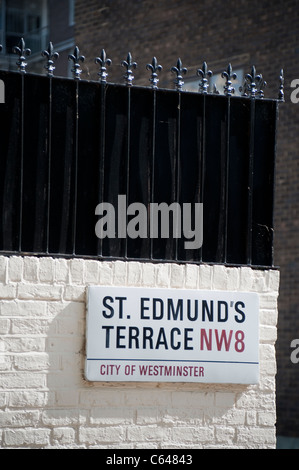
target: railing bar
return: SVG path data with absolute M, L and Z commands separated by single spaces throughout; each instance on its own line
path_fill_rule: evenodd
M 99 183 L 99 199 L 98 203 L 104 202 L 104 174 L 105 152 L 105 128 L 106 94 L 106 87 L 104 83 L 100 83 L 101 91 L 101 95 L 100 118 L 100 148 Z M 102 238 L 98 238 L 97 247 L 97 252 L 98 256 L 102 257 L 103 253 L 103 243 Z
M 177 135 L 176 146 L 177 150 L 176 157 L 176 193 L 175 198 L 176 198 L 175 202 L 180 204 L 181 184 L 181 166 L 180 168 L 181 162 L 181 106 L 181 91 L 178 91 L 178 97 L 177 120 Z M 178 260 L 178 252 L 179 240 L 176 236 L 175 241 L 175 260 Z M 180 221 L 181 225 L 181 234 L 182 232 L 182 224 Z M 175 232 L 178 233 L 177 226 Z M 177 219 L 177 225 L 179 222 Z
M 152 129 L 152 157 L 150 177 L 150 203 L 154 203 L 155 176 L 155 160 L 156 132 L 156 105 L 157 107 L 156 98 L 156 89 L 152 89 L 153 97 L 153 102 Z M 150 258 L 152 261 L 153 257 L 153 238 L 154 237 L 150 236 Z M 151 227 L 149 222 L 147 227 Z M 150 217 L 150 214 L 148 214 L 148 217 Z
M 223 262 L 226 263 L 227 261 L 227 249 L 228 227 L 228 206 L 229 200 L 228 196 L 229 182 L 229 173 L 230 151 L 230 123 L 231 101 L 231 97 L 227 95 L 227 115 L 226 138 L 226 153 L 225 157 L 224 190 L 224 228 L 223 251 Z
M 21 130 L 20 134 L 21 138 L 20 159 L 20 187 L 19 202 L 20 206 L 19 219 L 19 252 L 23 251 L 22 250 L 22 235 L 23 213 L 23 194 L 24 160 L 24 110 L 25 96 L 24 89 L 25 85 L 24 80 L 24 75 L 22 72 L 21 77 Z
M 200 197 L 199 203 L 203 203 L 204 197 L 205 170 L 206 154 L 206 94 L 202 94 L 202 121 L 200 141 L 201 148 L 200 149 L 201 154 L 200 171 L 200 189 L 199 193 Z M 203 254 L 203 249 L 201 246 L 199 253 L 199 261 L 202 262 Z
M 250 110 L 250 134 L 249 151 L 248 174 L 248 191 L 247 214 L 247 264 L 250 265 L 252 264 L 252 218 L 253 210 L 252 206 L 253 194 L 253 168 L 254 146 L 254 137 L 255 115 L 255 99 L 251 99 Z
M 69 235 L 68 230 L 69 224 L 71 223 L 72 217 L 70 207 L 72 191 L 73 167 L 72 165 L 73 161 L 73 147 L 72 143 L 70 139 L 66 138 L 64 142 L 64 151 L 65 157 L 63 163 L 64 181 L 62 199 L 61 206 L 62 210 L 61 215 L 60 231 L 59 240 L 59 253 L 67 251 L 68 242 L 72 243 L 72 235 Z M 65 119 L 66 125 L 66 136 L 69 136 L 73 128 L 73 114 L 71 108 L 67 106 Z
M 74 140 L 74 196 L 73 219 L 73 231 L 72 238 L 73 236 L 72 245 L 72 251 L 74 255 L 76 252 L 76 241 L 77 219 L 77 202 L 78 194 L 78 141 L 79 107 L 79 80 L 74 81 L 76 85 L 75 92 L 75 128 L 74 133 L 75 131 Z
M 272 248 L 271 253 L 271 265 L 274 266 L 274 239 L 275 219 L 274 215 L 275 211 L 275 192 L 276 170 L 276 158 L 275 158 L 277 150 L 277 140 L 278 124 L 279 102 L 280 101 L 276 101 L 275 106 L 275 113 L 274 134 L 274 152 L 273 173 L 273 181 L 272 194 L 273 208 L 271 216 L 271 225 L 273 229 L 272 233 L 271 244 Z M 283 89 L 280 91 L 282 95 L 281 99 L 283 99 Z M 283 88 L 283 84 L 281 84 L 282 89 Z
M 52 149 L 52 96 L 53 98 L 52 91 L 52 77 L 49 77 L 49 100 L 48 121 L 49 119 L 48 126 L 48 170 L 47 193 L 47 216 L 46 239 L 46 249 L 47 255 L 49 252 L 49 243 L 50 221 L 50 208 L 51 202 L 50 204 L 51 190 L 51 171 Z
M 130 173 L 130 151 L 131 141 L 130 137 L 131 129 L 131 88 L 129 85 L 127 88 L 128 95 L 127 93 L 127 137 L 126 160 L 126 202 L 128 207 L 129 201 L 129 192 L 130 176 L 129 171 Z M 128 245 L 128 235 L 126 232 L 125 243 L 125 257 L 127 257 Z M 128 225 L 127 206 L 126 208 L 126 228 Z

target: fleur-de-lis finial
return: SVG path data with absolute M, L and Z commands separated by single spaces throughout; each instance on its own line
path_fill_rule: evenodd
M 173 66 L 171 69 L 171 72 L 176 73 L 176 78 L 174 81 L 175 86 L 176 84 L 176 89 L 177 91 L 181 91 L 184 84 L 183 77 L 182 75 L 187 73 L 187 68 L 182 66 L 182 62 L 180 58 L 178 58 L 177 62 L 177 66 Z
M 54 64 L 54 60 L 57 60 L 59 56 L 59 54 L 58 52 L 54 52 L 54 48 L 52 42 L 49 42 L 47 50 L 42 51 L 41 55 L 47 58 L 47 62 L 45 66 L 44 67 L 48 72 L 47 76 L 52 77 L 55 69 Z
M 19 59 L 16 63 L 20 72 L 22 73 L 26 73 L 26 67 L 27 65 L 25 56 L 29 56 L 31 54 L 31 50 L 29 48 L 25 48 L 25 42 L 23 38 L 21 38 L 19 44 L 12 49 L 14 53 L 19 55 Z
M 256 82 L 258 82 L 261 80 L 261 76 L 256 74 L 256 70 L 255 66 L 252 66 L 251 73 L 252 74 L 247 74 L 245 75 L 245 79 L 248 84 L 248 91 L 251 98 L 255 98 L 258 90 L 257 89 Z
M 263 80 L 262 74 L 259 74 L 259 78 L 257 80 L 257 96 L 262 99 L 264 97 L 264 93 L 263 89 L 266 85 L 267 87 L 267 82 Z
M 203 94 L 207 94 L 209 85 L 209 82 L 208 77 L 211 77 L 213 74 L 211 70 L 208 70 L 207 64 L 205 61 L 202 66 L 202 69 L 197 69 L 197 76 L 201 77 L 201 81 L 199 83 L 199 92 Z
M 263 80 L 263 78 L 261 74 L 256 74 L 256 70 L 255 66 L 252 66 L 251 73 L 252 74 L 246 74 L 244 78 L 244 81 L 243 86 L 240 86 L 239 89 L 242 95 L 242 96 L 247 97 L 256 98 L 261 98 L 261 100 L 264 96 L 263 87 L 264 87 L 268 84 Z
M 281 69 L 280 74 L 279 80 L 280 84 L 279 89 L 278 98 L 280 101 L 284 101 L 284 73 L 283 69 Z
M 106 83 L 106 79 L 108 75 L 106 67 L 106 65 L 109 66 L 112 64 L 112 60 L 108 58 L 107 59 L 106 53 L 104 49 L 102 49 L 100 57 L 98 57 L 95 59 L 95 63 L 100 64 L 100 70 L 98 73 L 100 80 L 101 83 Z
M 85 58 L 84 56 L 80 55 L 79 49 L 78 46 L 75 46 L 73 54 L 69 54 L 68 57 L 69 62 L 71 59 L 73 62 L 73 67 L 71 70 L 71 71 L 73 74 L 73 78 L 77 80 L 80 80 L 80 74 L 82 73 L 82 69 L 81 71 L 80 66 L 79 61 L 84 62 Z
M 126 72 L 124 76 L 126 83 L 128 86 L 132 86 L 134 78 L 133 71 L 132 73 L 132 68 L 136 69 L 137 67 L 137 63 L 132 61 L 132 56 L 130 52 L 129 52 L 127 56 L 127 59 L 122 61 L 120 65 L 126 68 Z
M 231 64 L 229 64 L 227 70 L 222 72 L 221 76 L 223 77 L 221 78 L 226 78 L 226 83 L 224 86 L 224 93 L 226 96 L 230 96 L 235 92 L 235 88 L 232 85 L 232 80 L 236 80 L 237 76 L 237 74 L 235 73 L 233 73 Z
M 147 64 L 146 67 L 146 69 L 151 71 L 152 72 L 151 77 L 149 80 L 152 84 L 152 88 L 156 89 L 159 80 L 158 77 L 158 71 L 159 73 L 162 69 L 162 66 L 158 64 L 156 57 L 153 57 L 152 62 L 151 64 Z

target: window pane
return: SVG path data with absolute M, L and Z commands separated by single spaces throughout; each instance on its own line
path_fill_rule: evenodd
M 30 32 L 39 29 L 41 24 L 41 20 L 39 16 L 35 15 L 28 15 L 27 18 L 27 31 Z
M 43 24 L 43 18 L 45 19 L 45 14 L 46 2 L 38 0 L 6 0 L 6 13 L 5 17 L 6 25 L 6 47 L 8 53 L 12 53 L 12 48 L 18 44 L 21 37 L 24 37 L 26 46 L 31 49 L 32 53 L 38 52 L 42 50 L 44 46 L 46 29 L 46 24 Z M 1 33 L 1 22 L 0 24 L 0 35 Z
M 24 32 L 24 16 L 23 11 L 14 9 L 7 9 L 6 18 L 6 28 L 7 32 L 11 32 L 23 34 Z

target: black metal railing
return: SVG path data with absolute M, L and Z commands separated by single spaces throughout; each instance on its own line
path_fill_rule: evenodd
M 129 259 L 189 262 L 222 263 L 230 265 L 273 266 L 273 220 L 275 144 L 278 102 L 283 99 L 283 76 L 281 72 L 279 99 L 264 99 L 263 94 L 263 78 L 253 69 L 246 77 L 242 97 L 233 96 L 233 72 L 231 66 L 223 73 L 225 94 L 208 93 L 208 70 L 205 62 L 198 73 L 200 78 L 199 93 L 182 92 L 184 70 L 180 59 L 172 70 L 176 74 L 175 90 L 157 89 L 158 74 L 161 69 L 155 57 L 147 67 L 151 74 L 151 87 L 132 87 L 134 63 L 130 54 L 122 64 L 126 69 L 124 86 L 107 83 L 107 66 L 111 63 L 103 50 L 96 62 L 100 65 L 99 82 L 80 80 L 80 64 L 84 59 L 76 47 L 72 56 L 74 79 L 53 77 L 57 56 L 51 43 L 44 54 L 47 73 L 43 76 L 26 73 L 26 49 L 23 41 L 15 51 L 19 55 L 18 72 L 0 71 L 0 78 L 5 88 L 5 103 L 0 104 L 0 252 L 5 253 L 90 257 L 100 259 Z M 203 245 L 197 249 L 185 249 L 183 238 L 118 237 L 99 239 L 95 233 L 96 217 L 95 208 L 100 202 L 109 202 L 116 208 L 119 195 L 126 196 L 127 205 L 138 201 L 147 207 L 152 203 L 203 203 Z

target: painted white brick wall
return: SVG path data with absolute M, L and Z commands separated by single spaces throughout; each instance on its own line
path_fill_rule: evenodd
M 275 382 L 276 366 L 275 351 L 279 273 L 275 270 L 254 270 L 248 267 L 228 268 L 223 266 L 163 264 L 115 261 L 109 262 L 75 259 L 70 260 L 32 257 L 0 256 L 0 448 L 7 448 L 243 448 L 276 448 L 275 426 L 276 419 L 275 396 Z M 245 385 L 178 383 L 93 383 L 84 381 L 85 337 L 85 297 L 87 285 L 118 285 L 220 290 L 257 291 L 260 299 L 260 384 L 249 386 Z

